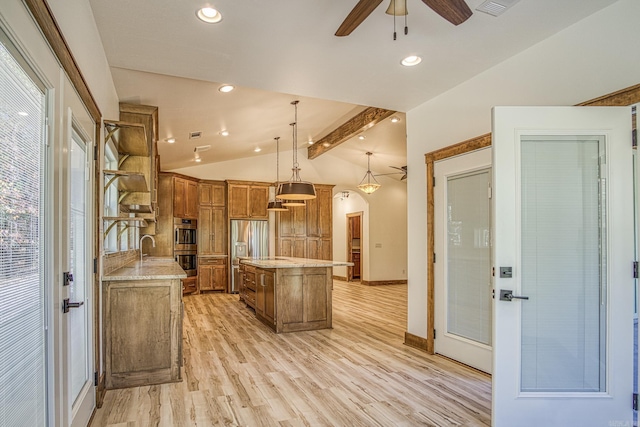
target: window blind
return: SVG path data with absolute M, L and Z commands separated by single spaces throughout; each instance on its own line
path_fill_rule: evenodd
M 46 424 L 46 347 L 44 321 L 44 291 L 42 247 L 42 184 L 45 95 L 24 70 L 13 55 L 4 34 L 0 33 L 0 70 L 0 385 L 0 426 L 41 426 Z

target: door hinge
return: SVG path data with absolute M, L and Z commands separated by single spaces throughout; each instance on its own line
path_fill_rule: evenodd
M 436 329 L 433 329 L 433 338 L 435 341 L 436 337 Z
M 638 261 L 634 261 L 633 264 L 633 278 L 638 278 Z
M 97 371 L 95 371 L 94 374 L 94 386 L 98 386 L 99 380 L 99 375 Z
M 97 258 L 94 258 L 93 263 L 93 273 L 96 274 L 97 272 L 98 265 L 98 261 Z
M 93 160 L 96 161 L 97 161 L 97 153 L 98 149 L 97 145 L 94 145 L 93 156 Z
M 632 409 L 637 411 L 638 409 L 638 393 L 633 393 L 632 402 Z
M 488 199 L 492 199 L 492 188 L 490 184 L 488 187 Z
M 633 129 L 632 132 L 632 147 L 635 148 L 637 147 L 637 129 Z
M 432 186 L 435 187 L 436 183 L 436 179 L 434 175 L 432 178 Z
M 433 263 L 436 263 L 436 253 L 434 253 L 433 256 Z

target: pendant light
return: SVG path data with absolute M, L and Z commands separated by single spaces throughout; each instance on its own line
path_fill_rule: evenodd
M 282 201 L 277 199 L 268 201 L 267 211 L 287 211 L 288 209 L 284 207 Z M 280 186 L 279 179 L 279 142 L 280 136 L 275 138 L 276 142 L 276 184 L 275 182 L 276 194 Z
M 295 112 L 294 121 L 291 125 L 293 129 L 293 160 L 292 175 L 289 181 L 281 184 L 276 195 L 276 199 L 287 200 L 304 200 L 315 199 L 316 197 L 315 187 L 312 183 L 302 181 L 299 175 L 300 170 L 297 160 L 297 104 L 300 102 L 296 100 L 290 103 L 295 106 L 294 107 Z
M 282 206 L 287 207 L 291 207 L 306 206 L 305 200 L 283 200 L 282 202 Z
M 370 156 L 373 154 L 370 152 L 365 153 L 368 157 L 368 169 L 365 175 L 360 183 L 357 187 L 365 193 L 370 194 L 376 191 L 381 185 L 377 181 L 373 175 L 370 169 Z

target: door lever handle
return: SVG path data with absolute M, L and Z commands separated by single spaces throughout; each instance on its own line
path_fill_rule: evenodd
M 514 299 L 518 299 L 527 300 L 530 298 L 527 296 L 519 296 L 513 295 L 513 291 L 511 290 L 500 290 L 500 300 L 503 301 L 511 301 Z
M 77 308 L 83 305 L 85 303 L 83 302 L 70 302 L 69 298 L 67 298 L 63 300 L 63 313 L 67 313 L 69 312 L 71 308 Z

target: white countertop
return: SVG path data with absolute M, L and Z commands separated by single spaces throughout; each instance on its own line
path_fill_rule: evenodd
M 185 271 L 170 257 L 145 257 L 143 261 L 135 261 L 108 274 L 103 276 L 103 281 L 119 281 L 142 280 L 182 279 L 187 277 Z
M 289 257 L 269 257 L 261 258 L 239 257 L 240 263 L 262 268 L 293 268 L 316 267 L 354 266 L 354 264 L 350 262 L 301 258 Z

